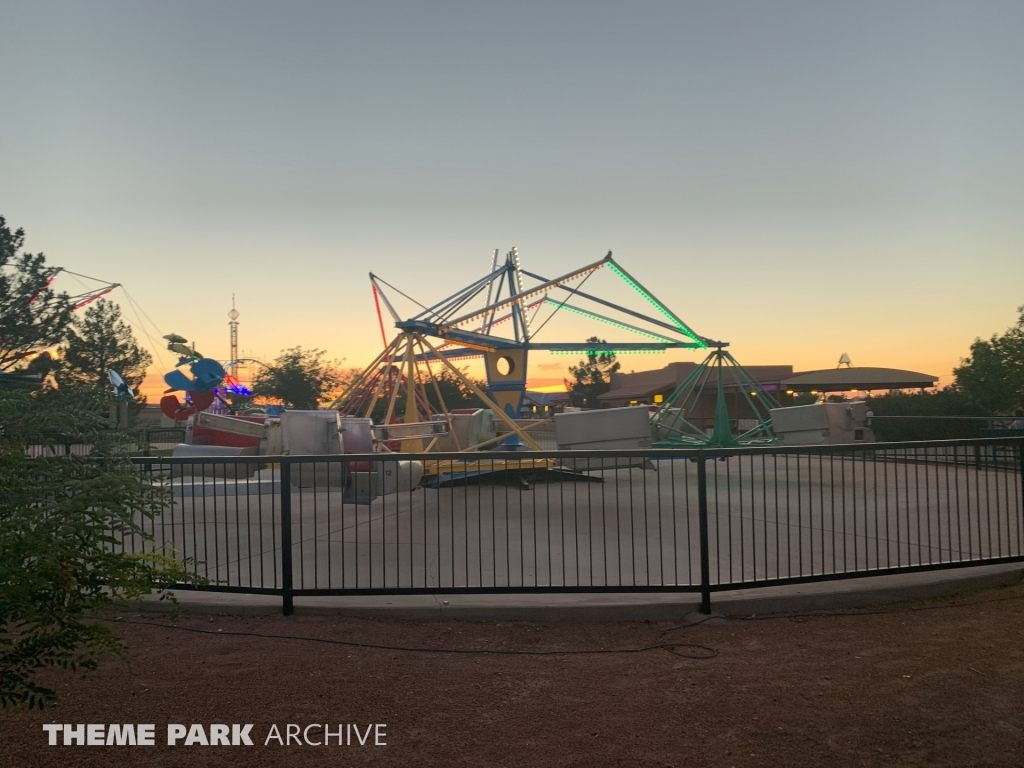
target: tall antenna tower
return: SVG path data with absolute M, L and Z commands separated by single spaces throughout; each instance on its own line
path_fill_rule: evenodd
M 237 379 L 238 373 L 238 321 L 239 313 L 235 308 L 235 296 L 233 293 L 232 298 L 232 308 L 228 314 L 230 320 L 229 324 L 230 332 L 230 359 L 228 367 L 230 375 Z

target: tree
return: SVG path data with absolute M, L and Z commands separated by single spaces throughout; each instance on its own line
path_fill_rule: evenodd
M 449 410 L 467 408 L 481 408 L 485 407 L 483 402 L 472 389 L 467 386 L 447 367 L 433 370 L 433 378 L 445 406 Z M 420 375 L 427 400 L 433 409 L 433 413 L 442 413 L 431 377 Z M 466 370 L 462 368 L 462 373 L 482 391 L 487 392 L 487 383 L 482 380 L 476 380 L 466 374 Z
M 954 369 L 955 385 L 969 401 L 991 415 L 1012 413 L 1017 409 L 1024 408 L 1024 305 L 1017 309 L 1020 314 L 1017 323 L 1001 335 L 995 334 L 988 340 L 976 339 L 970 349 L 970 356 L 962 360 L 960 366 Z
M 122 653 L 123 644 L 108 628 L 85 619 L 118 600 L 141 597 L 162 584 L 190 581 L 185 564 L 153 550 L 155 542 L 142 526 L 153 530 L 152 520 L 170 500 L 167 491 L 141 475 L 128 459 L 127 447 L 133 436 L 108 428 L 109 394 L 93 390 L 77 392 L 43 391 L 35 394 L 0 388 L 0 656 L 0 706 L 42 706 L 55 698 L 55 692 L 35 682 L 35 673 L 42 668 L 95 669 L 103 652 Z M 66 441 L 93 445 L 90 456 L 65 455 L 59 446 Z M 29 459 L 26 448 L 32 444 L 51 447 L 49 455 Z M 125 540 L 141 544 L 148 552 L 122 551 Z
M 325 352 L 317 349 L 305 350 L 298 346 L 283 351 L 272 364 L 258 373 L 253 382 L 253 393 L 257 396 L 276 399 L 295 409 L 315 409 L 335 391 L 343 380 L 337 370 L 338 361 L 324 361 Z
M 53 292 L 49 286 L 58 270 L 46 266 L 45 254 L 19 253 L 24 243 L 24 232 L 22 228 L 12 232 L 7 226 L 5 218 L 0 215 L 0 371 L 9 371 L 19 366 L 28 357 L 46 348 L 60 343 L 71 320 L 72 304 L 67 294 Z
M 599 351 L 587 351 L 587 358 L 578 364 L 569 367 L 569 372 L 573 379 L 564 381 L 569 394 L 570 404 L 576 407 L 596 408 L 601 407 L 598 396 L 610 391 L 610 376 L 621 368 L 613 352 Z M 602 344 L 607 342 L 597 337 L 591 337 L 585 340 L 589 343 Z
M 101 389 L 108 387 L 108 370 L 116 370 L 130 387 L 135 388 L 141 383 L 152 360 L 150 353 L 138 345 L 130 327 L 121 317 L 121 310 L 116 303 L 101 299 L 88 307 L 83 316 L 74 320 L 67 332 L 67 339 L 63 349 L 63 359 L 57 367 L 55 377 L 59 387 L 70 389 L 96 388 Z
M 891 391 L 884 395 L 869 398 L 869 406 L 875 417 L 983 416 L 992 413 L 969 401 L 957 386 L 949 386 L 932 392 L 925 391 L 909 393 L 899 390 Z M 968 420 L 951 420 L 915 418 L 897 418 L 893 419 L 878 419 L 873 422 L 873 429 L 878 440 L 887 442 L 896 441 L 978 438 L 986 422 Z

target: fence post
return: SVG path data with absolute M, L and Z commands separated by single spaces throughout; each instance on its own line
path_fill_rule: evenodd
M 698 483 L 700 558 L 701 580 L 701 612 L 707 615 L 711 614 L 710 563 L 707 491 L 706 458 L 703 451 L 699 451 L 697 459 Z
M 1018 452 L 1018 470 L 1020 474 L 1019 482 L 1020 480 L 1022 507 L 1021 512 L 1022 522 L 1024 522 L 1024 438 L 1018 442 L 1017 448 Z
M 291 484 L 290 480 L 291 464 L 282 460 L 280 467 L 281 531 L 282 555 L 281 559 L 282 567 L 282 582 L 283 616 L 292 615 L 294 611 L 293 598 L 292 534 L 291 513 Z

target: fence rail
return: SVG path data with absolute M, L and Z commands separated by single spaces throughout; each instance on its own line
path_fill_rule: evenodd
M 1024 436 L 1024 430 L 1015 429 L 1013 425 L 1019 423 L 1018 417 L 964 416 L 872 415 L 870 425 L 879 441 L 893 442 L 910 441 L 967 439 L 1001 437 Z
M 184 441 L 186 433 L 185 428 L 174 427 L 170 428 L 142 428 L 117 432 L 128 442 L 129 451 L 170 451 L 176 445 Z M 79 442 L 79 438 L 53 433 L 43 442 L 26 446 L 26 453 L 29 457 L 35 458 L 74 455 L 79 456 L 88 456 L 93 450 L 93 444 Z
M 1024 438 L 1008 438 L 827 447 L 547 452 L 409 455 L 240 457 L 215 459 L 134 458 L 141 471 L 169 492 L 164 513 L 143 523 L 150 537 L 123 541 L 126 551 L 154 549 L 186 559 L 205 589 L 279 595 L 288 614 L 296 596 L 438 593 L 699 592 L 707 612 L 714 591 L 1024 560 Z M 413 485 L 409 461 L 423 462 L 424 482 Z

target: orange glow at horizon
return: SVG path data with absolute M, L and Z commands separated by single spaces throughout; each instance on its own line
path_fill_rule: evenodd
M 167 393 L 167 387 L 163 380 L 163 375 L 151 367 L 137 391 L 147 398 L 147 402 L 155 404 Z M 527 390 L 542 393 L 554 393 L 566 391 L 564 376 L 529 376 L 527 383 Z M 472 360 L 459 367 L 474 379 L 484 379 L 484 373 L 480 361 Z M 794 373 L 806 372 L 833 368 L 835 365 L 802 366 L 793 364 Z M 882 366 L 883 367 L 897 367 L 929 373 L 934 366 L 925 365 L 917 367 L 910 364 Z M 953 380 L 950 370 L 945 375 L 939 374 L 938 389 L 951 384 Z M 662 365 L 653 365 L 648 368 L 632 369 L 623 372 L 630 373 L 661 369 L 671 360 L 662 360 Z M 790 364 L 789 360 L 777 360 L 765 362 L 758 360 L 754 362 L 740 361 L 750 365 L 773 364 Z M 534 366 L 542 371 L 550 370 L 550 366 L 542 364 Z M 698 358 L 692 362 L 701 362 Z
M 528 380 L 528 390 L 541 393 L 554 393 L 567 391 L 563 381 L 559 381 L 559 383 L 543 384 L 540 382 L 545 382 L 556 381 L 552 379 L 539 379 Z

